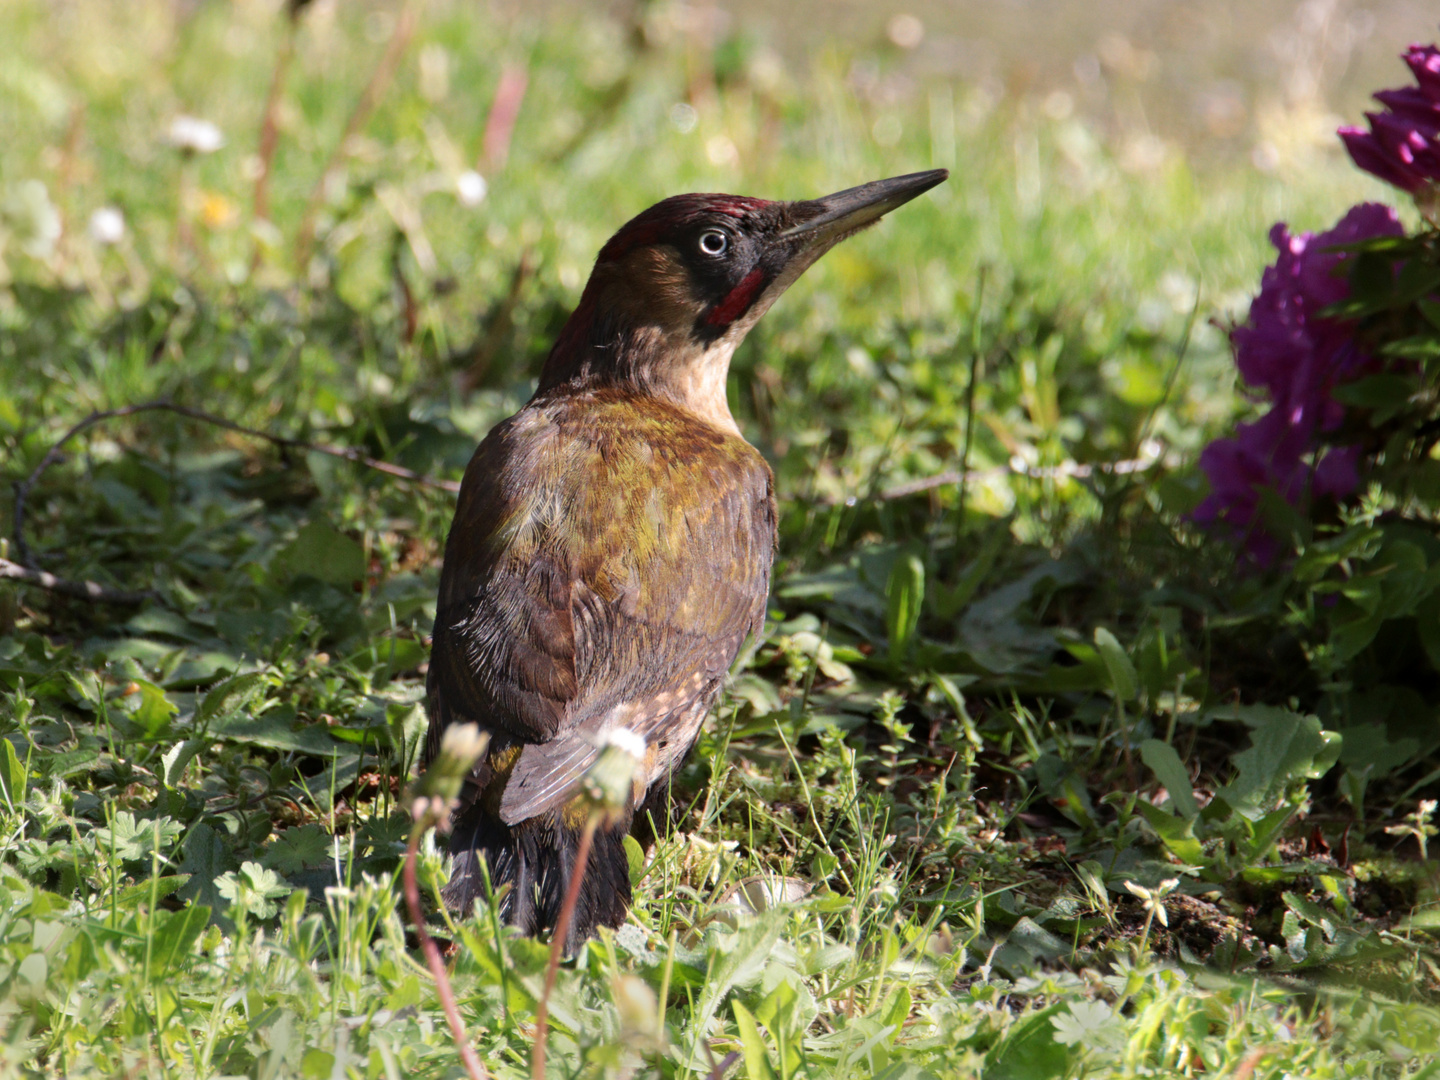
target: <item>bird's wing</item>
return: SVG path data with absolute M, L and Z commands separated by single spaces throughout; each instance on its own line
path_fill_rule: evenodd
M 518 758 L 507 759 L 498 813 L 511 824 L 564 803 L 608 728 L 626 726 L 644 736 L 649 747 L 645 783 L 671 768 L 689 747 L 742 642 L 762 625 L 776 528 L 769 470 L 753 448 L 663 406 L 600 398 L 546 410 L 530 407 L 485 440 L 468 470 L 446 554 L 430 672 L 432 700 L 445 702 L 432 716 L 432 736 L 442 712 L 477 721 L 507 746 L 524 743 Z
M 574 627 L 570 611 L 572 576 L 563 547 L 544 522 L 544 455 L 554 434 L 522 413 L 496 427 L 479 446 L 467 469 L 445 554 L 434 630 L 428 686 L 432 707 L 430 757 L 438 745 L 439 730 L 456 717 L 473 720 L 492 735 L 492 743 L 544 741 L 555 734 L 576 691 Z

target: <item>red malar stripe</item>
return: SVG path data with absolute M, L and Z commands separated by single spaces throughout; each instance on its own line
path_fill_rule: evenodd
M 706 322 L 711 325 L 722 326 L 730 324 L 747 310 L 762 288 L 765 278 L 763 270 L 758 267 L 753 270 L 717 305 L 706 315 Z

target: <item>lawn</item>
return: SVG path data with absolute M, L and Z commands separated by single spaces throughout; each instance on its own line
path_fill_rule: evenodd
M 1440 282 L 1433 246 L 1377 247 L 1346 265 L 1408 259 L 1405 272 L 1356 279 L 1348 316 L 1394 343 L 1398 365 L 1335 392 L 1352 411 L 1339 434 L 1364 448 L 1365 484 L 1331 504 L 1264 494 L 1249 533 L 1203 526 L 1201 450 L 1266 408 L 1238 379 L 1230 337 L 1275 258 L 1269 228 L 1326 231 L 1358 200 L 1388 201 L 1410 232 L 1433 240 L 1408 198 L 1351 166 L 1314 101 L 1267 113 L 1261 154 L 1214 154 L 1095 116 L 1064 98 L 915 71 L 906 48 L 881 39 L 783 59 L 736 26 L 713 36 L 675 5 L 541 21 L 465 5 L 15 2 L 1 8 L 0 122 L 0 413 L 0 568 L 33 565 L 62 587 L 0 579 L 0 1076 L 452 1077 L 464 1067 L 399 895 L 441 550 L 459 476 L 480 437 L 523 403 L 604 239 L 656 199 L 694 189 L 798 199 L 921 168 L 949 167 L 952 179 L 826 256 L 766 316 L 734 358 L 730 408 L 775 471 L 781 533 L 765 634 L 746 649 L 683 774 L 675 824 L 632 861 L 632 917 L 562 966 L 548 1001 L 548 1075 L 583 1077 L 1440 1077 L 1440 875 L 1427 856 L 1440 773 L 1440 496 L 1432 432 Z M 468 1038 L 493 1077 L 530 1076 L 549 944 L 515 937 L 488 914 L 453 923 L 433 901 L 445 861 L 428 834 L 417 864 Z M 1118 63 L 1100 72 L 1119 98 L 1129 77 Z

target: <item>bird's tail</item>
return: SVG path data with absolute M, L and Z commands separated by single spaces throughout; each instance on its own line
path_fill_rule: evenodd
M 511 888 L 500 900 L 500 916 L 529 936 L 555 927 L 578 853 L 581 829 L 568 827 L 556 812 L 508 826 L 477 804 L 459 818 L 451 834 L 452 873 L 440 896 L 449 910 L 468 917 L 476 900 L 488 900 L 486 881 L 496 893 L 507 886 Z M 631 899 L 628 861 L 623 842 L 629 822 L 596 831 L 566 944 L 566 954 L 572 954 L 602 925 L 617 928 L 624 922 Z

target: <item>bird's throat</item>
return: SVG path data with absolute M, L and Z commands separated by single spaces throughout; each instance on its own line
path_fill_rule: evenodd
M 635 325 L 617 316 L 613 307 L 608 316 L 596 318 L 584 299 L 561 334 L 542 371 L 537 393 L 578 392 L 601 387 L 619 387 L 641 395 L 660 398 L 683 408 L 718 430 L 739 436 L 739 430 L 728 407 L 727 386 L 730 361 L 743 333 L 740 327 L 707 341 L 697 339 L 690 331 L 693 321 L 671 328 L 652 323 Z

